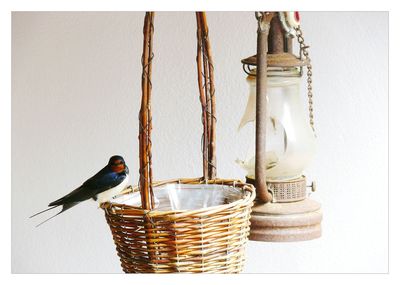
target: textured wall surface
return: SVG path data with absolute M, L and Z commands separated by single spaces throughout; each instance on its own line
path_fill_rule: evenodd
M 122 154 L 130 167 L 134 185 L 138 180 L 138 115 L 140 100 L 140 88 L 143 12 L 88 13 L 17 12 L 12 15 L 12 271 L 16 273 L 63 272 L 121 272 L 110 232 L 101 211 L 93 201 L 85 202 L 38 228 L 34 226 L 45 217 L 29 220 L 29 216 L 76 187 L 103 166 L 112 154 Z M 316 129 L 318 133 L 318 151 L 315 161 L 305 174 L 319 184 L 313 198 L 323 203 L 323 237 L 317 240 L 297 243 L 249 243 L 245 272 L 386 272 L 388 267 L 388 217 L 387 213 L 388 129 L 388 13 L 302 12 L 302 24 L 306 41 L 311 47 L 314 75 Z M 200 136 L 201 128 L 195 62 L 196 44 L 195 18 L 193 13 L 158 13 L 155 20 L 155 54 L 153 73 L 153 155 L 155 179 L 201 176 Z M 246 135 L 236 131 L 247 100 L 247 87 L 240 59 L 255 53 L 256 25 L 253 12 L 211 12 L 208 17 L 215 64 L 218 120 L 217 141 L 218 177 L 244 178 L 244 173 L 233 161 L 247 150 Z

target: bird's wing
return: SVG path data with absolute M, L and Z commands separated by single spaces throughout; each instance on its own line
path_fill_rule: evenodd
M 52 202 L 48 205 L 49 207 L 54 206 L 58 206 L 74 202 L 81 202 L 91 198 L 90 193 L 82 185 L 68 194 Z
M 78 188 L 61 198 L 57 200 L 50 203 L 49 207 L 57 205 L 62 205 L 67 203 L 71 203 L 80 202 L 87 200 L 94 197 L 98 194 L 114 187 L 121 183 L 125 179 L 126 175 L 121 175 L 110 171 L 106 166 L 99 172 L 95 175 L 86 181 Z
M 104 173 L 101 175 L 95 176 L 86 181 L 82 186 L 83 187 L 92 189 L 92 193 L 91 197 L 95 196 L 96 195 L 107 190 L 115 187 L 121 183 L 126 178 L 126 174 L 120 174 L 113 172 L 106 172 L 108 173 Z

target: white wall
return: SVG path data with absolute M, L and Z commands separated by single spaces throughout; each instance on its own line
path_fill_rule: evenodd
M 118 153 L 125 157 L 133 175 L 133 184 L 138 182 L 138 128 L 137 115 L 139 110 L 143 13 L 136 12 L 110 13 L 33 13 L 15 12 L 12 18 L 12 270 L 16 273 L 57 272 L 121 272 L 110 232 L 101 211 L 93 201 L 83 203 L 39 228 L 34 227 L 42 218 L 28 220 L 29 216 L 76 187 L 105 164 L 110 156 Z M 269 243 L 249 242 L 245 272 L 386 272 L 388 268 L 388 186 L 387 182 L 388 160 L 388 108 L 388 13 L 307 12 L 301 15 L 306 42 L 310 44 L 314 71 L 315 113 L 319 150 L 315 161 L 306 173 L 310 179 L 318 181 L 318 191 L 312 197 L 322 202 L 324 214 L 322 239 L 296 243 Z M 158 13 L 155 20 L 153 111 L 154 173 L 157 180 L 178 177 L 201 176 L 200 133 L 201 129 L 195 65 L 195 19 L 193 13 Z M 220 178 L 244 178 L 244 172 L 233 162 L 245 149 L 246 138 L 238 135 L 236 130 L 247 99 L 247 87 L 239 60 L 255 53 L 256 23 L 252 12 L 208 13 L 211 40 L 215 62 L 218 117 L 217 143 L 218 171 Z

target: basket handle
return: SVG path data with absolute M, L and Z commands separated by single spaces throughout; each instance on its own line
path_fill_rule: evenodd
M 203 165 L 203 179 L 207 180 L 216 178 L 216 149 L 215 140 L 216 136 L 215 127 L 216 123 L 215 110 L 215 100 L 214 71 L 205 12 L 196 12 L 197 28 L 197 58 L 198 84 L 202 109 L 202 120 L 203 128 L 202 143 Z M 153 52 L 154 12 L 146 12 L 144 20 L 144 25 L 143 32 L 144 36 L 142 62 L 142 94 L 141 107 L 139 115 L 139 147 L 140 169 L 139 187 L 141 195 L 142 208 L 149 210 L 154 208 L 154 196 L 152 186 L 152 157 L 151 148 L 152 144 L 151 139 L 152 122 L 151 109 L 151 94 L 152 84 L 151 80 Z

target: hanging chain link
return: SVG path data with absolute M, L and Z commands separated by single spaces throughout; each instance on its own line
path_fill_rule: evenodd
M 310 59 L 308 50 L 309 46 L 307 46 L 304 42 L 304 38 L 300 26 L 299 26 L 295 28 L 296 34 L 297 39 L 300 46 L 300 57 L 305 59 L 309 61 L 307 65 L 307 93 L 308 97 L 309 113 L 309 119 L 310 125 L 312 128 L 315 134 L 314 122 L 313 103 L 312 80 L 312 68 L 311 61 Z

